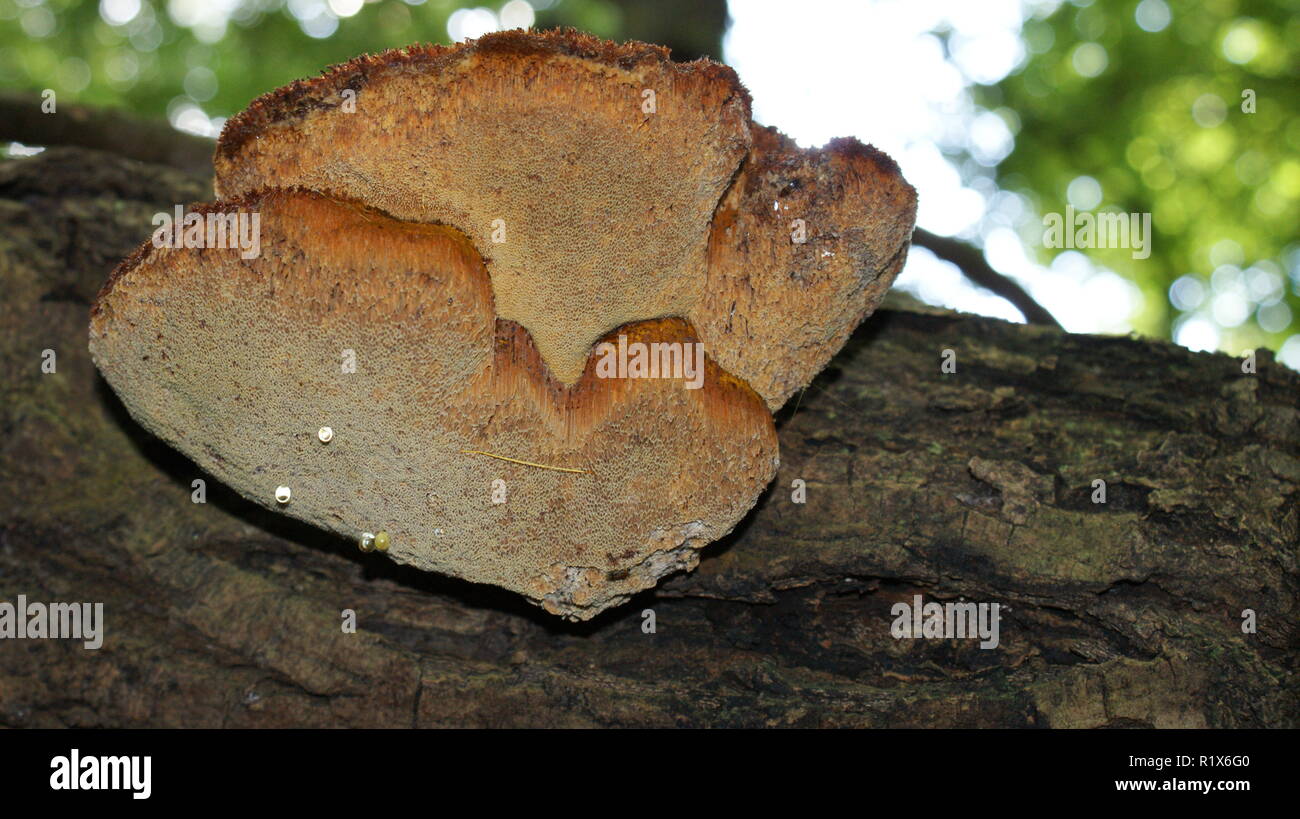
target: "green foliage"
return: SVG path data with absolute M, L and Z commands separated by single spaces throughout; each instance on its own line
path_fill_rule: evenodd
M 447 19 L 459 7 L 490 4 L 444 0 L 379 0 L 367 3 L 354 15 L 338 20 L 337 28 L 321 39 L 308 35 L 292 11 L 321 1 L 288 4 L 283 0 L 140 0 L 140 12 L 123 26 L 106 23 L 100 0 L 0 0 L 0 77 L 9 88 L 31 91 L 54 88 L 59 100 L 118 108 L 160 116 L 179 101 L 196 102 L 209 116 L 226 117 L 243 109 L 254 97 L 297 79 L 317 75 L 323 68 L 359 55 L 417 43 L 448 43 Z M 621 37 L 623 14 L 613 0 L 551 0 L 550 7 L 537 13 L 537 27 L 574 26 L 605 37 Z M 212 17 L 228 19 L 223 28 L 179 25 L 206 8 Z
M 1296 229 L 1300 219 L 1300 96 L 1297 92 L 1297 64 L 1300 59 L 1300 10 L 1289 0 L 1154 0 L 1139 10 L 1139 0 L 1099 0 L 1064 4 L 1044 17 L 1027 20 L 1024 32 L 1028 63 L 996 86 L 980 89 L 978 101 L 1008 118 L 1016 135 L 1015 149 L 996 169 L 1000 186 L 1027 195 L 1040 215 L 1065 211 L 1070 182 L 1083 175 L 1097 180 L 1104 196 L 1098 210 L 1152 214 L 1154 234 L 1150 259 L 1134 259 L 1130 250 L 1088 250 L 1093 260 L 1129 278 L 1143 290 L 1146 307 L 1133 323 L 1142 332 L 1164 335 L 1176 331 L 1178 322 L 1197 315 L 1218 325 L 1221 348 L 1234 354 L 1258 346 L 1276 348 L 1298 331 L 1300 311 L 1300 249 Z M 1026 224 L 1021 237 L 1045 262 L 1061 251 L 1043 248 L 1042 222 Z M 1254 91 L 1255 114 L 1245 112 L 1247 91 Z M 1169 299 L 1171 284 L 1187 275 L 1174 290 L 1176 306 Z

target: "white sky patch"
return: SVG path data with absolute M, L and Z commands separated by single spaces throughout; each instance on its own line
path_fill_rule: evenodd
M 1220 342 L 1220 336 L 1219 331 L 1212 321 L 1202 316 L 1194 314 L 1176 323 L 1174 331 L 1174 338 L 1175 342 L 1191 350 L 1199 352 L 1209 352 L 1217 349 Z
M 510 0 L 501 7 L 499 15 L 500 26 L 504 30 L 517 29 L 527 29 L 532 27 L 535 21 L 535 15 L 533 7 L 525 0 Z
M 1279 350 L 1278 355 L 1278 360 L 1293 369 L 1300 370 L 1300 333 L 1289 337 L 1283 344 Z
M 109 24 L 115 26 L 121 26 L 130 22 L 138 16 L 141 10 L 140 0 L 101 0 L 99 7 L 99 12 L 102 19 Z
M 339 18 L 348 18 L 354 16 L 360 11 L 364 4 L 365 0 L 328 0 L 328 5 L 331 12 Z
M 1159 32 L 1168 26 L 1171 20 L 1171 12 L 1164 0 L 1143 0 L 1138 5 L 1135 11 L 1135 19 L 1139 27 L 1148 32 Z
M 1103 197 L 1103 191 L 1097 180 L 1089 176 L 1079 176 L 1070 182 L 1067 188 L 1066 195 L 1067 201 L 1077 210 L 1091 211 L 1101 204 Z
M 454 42 L 459 42 L 476 39 L 488 33 L 500 30 L 501 26 L 496 14 L 490 8 L 477 7 L 465 9 L 458 9 L 449 16 L 447 22 L 447 30 L 449 38 Z
M 4 151 L 7 156 L 12 157 L 28 157 L 37 155 L 45 150 L 45 146 L 29 146 L 19 142 L 11 141 L 5 146 Z
M 169 0 L 167 7 L 168 14 L 178 26 L 189 28 L 197 39 L 206 43 L 214 43 L 224 37 L 229 20 L 238 7 L 240 0 Z
M 182 96 L 174 98 L 169 104 L 167 113 L 168 119 L 172 126 L 178 130 L 204 137 L 217 138 L 225 122 L 225 118 L 211 118 L 192 100 L 187 97 Z
M 333 35 L 339 27 L 339 17 L 333 9 L 332 4 L 322 0 L 288 0 L 287 6 L 290 13 L 298 22 L 300 29 L 311 38 L 318 39 L 325 39 Z
M 1139 288 L 1075 252 L 1047 267 L 1031 261 L 1015 228 L 1027 219 L 1041 236 L 1041 216 L 1029 212 L 1020 197 L 997 190 L 986 175 L 963 175 L 944 153 L 968 149 L 978 166 L 993 166 L 1014 148 L 1014 131 L 999 114 L 978 109 L 971 96 L 972 83 L 996 83 L 1022 63 L 1027 55 L 1019 34 L 1027 15 L 1056 8 L 1058 0 L 933 0 L 864 0 L 852 3 L 808 0 L 792 5 L 780 0 L 730 0 L 731 25 L 724 40 L 724 54 L 753 95 L 755 120 L 780 128 L 804 147 L 819 146 L 837 136 L 854 136 L 894 157 L 919 195 L 918 225 L 932 232 L 982 244 L 992 267 L 1015 279 L 1071 332 L 1130 332 L 1130 318 L 1142 303 Z M 1019 312 L 1006 301 L 967 283 L 954 267 L 915 247 L 897 285 L 930 303 L 1020 321 Z M 1074 192 L 1082 202 L 1100 201 L 1102 192 L 1095 179 L 1085 178 Z M 1086 70 L 1104 70 L 1105 52 L 1099 47 L 1083 53 Z M 1153 27 L 1160 23 L 1160 0 L 1156 0 L 1143 11 L 1143 21 Z M 935 31 L 949 29 L 950 60 Z

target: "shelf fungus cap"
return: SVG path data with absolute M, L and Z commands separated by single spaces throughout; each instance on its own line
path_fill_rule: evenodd
M 915 194 L 885 155 L 849 139 L 809 152 L 750 121 L 748 96 L 728 67 L 705 61 L 677 65 L 656 45 L 607 43 L 575 32 L 504 32 L 453 47 L 417 47 L 365 57 L 266 95 L 226 125 L 215 157 L 219 203 L 193 207 L 174 243 L 147 242 L 115 270 L 91 310 L 90 345 L 94 360 L 135 420 L 252 501 L 356 540 L 364 532 L 381 532 L 394 560 L 519 592 L 556 615 L 585 620 L 697 562 L 700 548 L 734 528 L 776 474 L 779 452 L 771 413 L 810 380 L 874 308 L 903 264 L 915 212 Z M 252 224 L 257 251 L 211 239 Z M 278 486 L 293 486 L 293 503 L 275 503 Z

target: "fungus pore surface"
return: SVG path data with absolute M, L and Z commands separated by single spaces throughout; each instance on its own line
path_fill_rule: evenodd
M 812 378 L 875 307 L 903 264 L 915 215 L 915 193 L 884 154 L 847 138 L 809 152 L 750 120 L 749 97 L 730 69 L 708 61 L 674 64 L 664 49 L 640 43 L 614 44 L 569 31 L 530 33 L 513 31 L 450 47 L 414 47 L 357 60 L 272 92 L 229 121 L 215 150 L 217 204 L 192 207 L 181 247 L 148 241 L 114 271 L 91 311 L 90 344 L 95 362 L 136 420 L 247 498 L 348 537 L 383 531 L 395 561 L 517 591 L 554 614 L 584 620 L 698 561 L 699 548 L 729 532 L 757 500 L 779 465 L 772 413 Z M 256 214 L 260 241 L 254 254 L 214 241 L 213 226 Z M 293 490 L 287 504 L 274 499 L 280 485 Z

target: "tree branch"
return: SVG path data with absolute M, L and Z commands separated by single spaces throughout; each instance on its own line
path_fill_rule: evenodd
M 54 113 L 43 113 L 41 98 L 28 94 L 2 94 L 0 98 L 0 140 L 12 140 L 39 146 L 74 146 L 99 150 L 140 161 L 166 165 L 192 173 L 210 176 L 212 171 L 213 140 L 178 131 L 165 121 L 145 119 L 110 109 L 58 103 Z
M 986 261 L 981 250 L 960 240 L 939 236 L 917 227 L 913 235 L 913 244 L 927 249 L 941 259 L 955 264 L 969 281 L 1007 300 L 1020 311 L 1028 323 L 1057 327 L 1062 327 L 1052 314 L 1035 301 L 1029 294 L 1014 281 L 993 269 Z
M 149 235 L 151 213 L 202 197 L 210 178 L 71 148 L 54 148 L 34 157 L 0 163 L 0 231 L 5 237 L 4 297 L 0 304 L 0 601 L 103 602 L 103 650 L 62 639 L 25 640 L 0 651 L 0 727 L 117 726 L 187 727 L 396 726 L 1295 727 L 1300 724 L 1296 546 L 1300 525 L 1300 376 L 1261 354 L 1254 374 L 1230 356 L 1191 352 L 1166 341 L 1067 334 L 973 316 L 881 310 L 855 334 L 780 429 L 782 462 L 773 487 L 732 535 L 709 547 L 700 566 L 585 624 L 562 623 L 507 592 L 406 567 L 244 500 L 138 426 L 95 371 L 86 341 L 89 304 L 113 266 Z M 918 594 L 927 601 L 1003 605 L 996 648 L 968 639 L 905 639 L 894 634 L 895 605 L 912 606 Z M 941 373 L 938 350 L 959 351 L 960 370 Z M 193 479 L 207 479 L 206 503 L 192 502 Z M 42 373 L 43 350 L 57 352 L 57 370 Z M 356 615 L 356 634 L 342 629 L 346 612 Z M 792 499 L 794 481 L 806 482 L 806 498 Z M 649 608 L 657 630 L 643 630 Z

